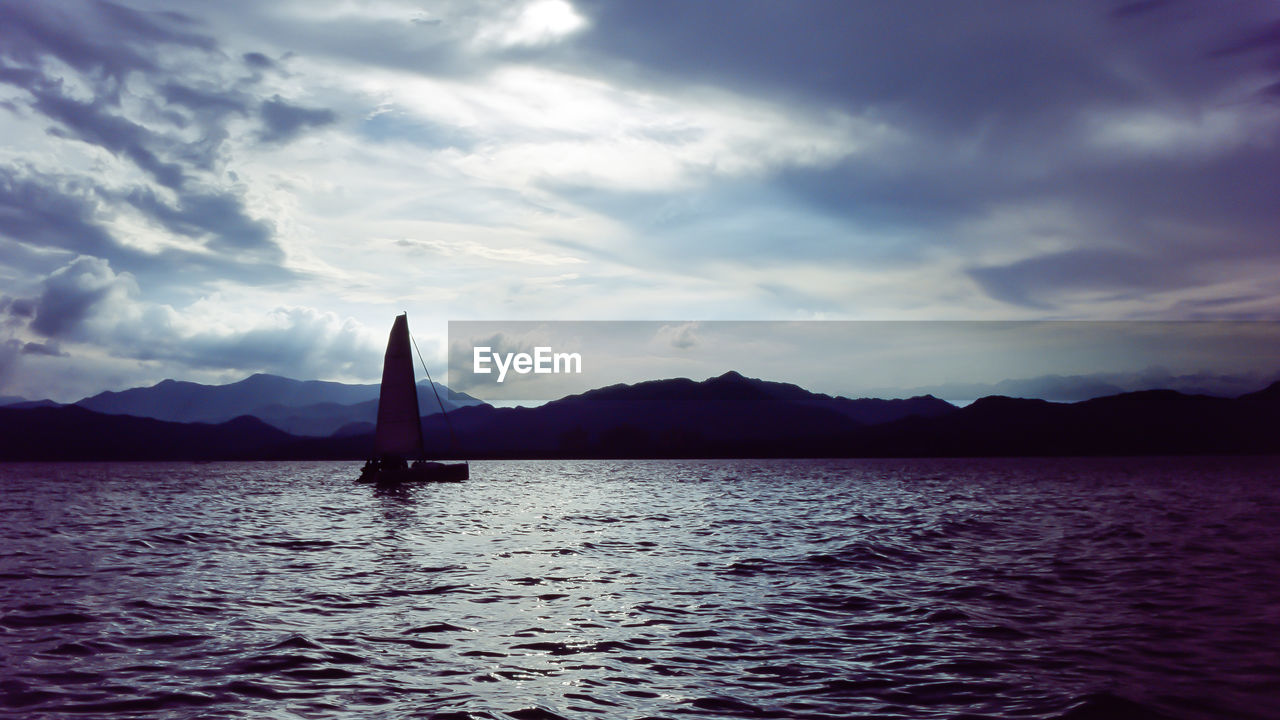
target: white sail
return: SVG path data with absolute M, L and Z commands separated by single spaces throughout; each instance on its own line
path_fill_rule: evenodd
M 423 445 L 417 394 L 414 376 L 411 342 L 407 324 L 407 315 L 396 316 L 389 338 L 385 355 L 377 417 L 375 444 L 375 454 L 379 457 L 394 456 L 408 460 L 422 457 Z

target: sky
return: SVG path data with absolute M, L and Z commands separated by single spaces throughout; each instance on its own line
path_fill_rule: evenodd
M 444 365 L 447 321 L 514 320 L 1107 320 L 1278 320 L 1280 309 L 1280 4 L 1270 0 L 1095 0 L 1035 4 L 1011 0 L 651 1 L 539 0 L 510 2 L 370 0 L 193 3 L 0 0 L 0 394 L 66 401 L 170 378 L 216 383 L 263 371 L 303 379 L 376 382 L 390 320 L 403 310 L 431 363 Z
M 452 321 L 448 328 L 447 388 L 498 404 L 536 404 L 610 385 L 666 378 L 711 378 L 732 371 L 748 377 L 798 384 L 809 391 L 848 397 L 907 398 L 928 394 L 961 405 L 989 395 L 1039 398 L 1059 402 L 1072 402 L 1129 391 L 1163 389 L 1233 398 L 1280 381 L 1280 323 L 1251 321 L 823 321 Z

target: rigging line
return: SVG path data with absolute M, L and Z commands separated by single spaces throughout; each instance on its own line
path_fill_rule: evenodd
M 459 445 L 447 413 L 434 382 L 431 377 L 426 364 L 413 336 L 410 333 L 410 338 L 416 352 L 423 367 L 429 383 L 437 400 L 443 418 L 451 440 L 452 445 L 455 450 L 459 449 Z

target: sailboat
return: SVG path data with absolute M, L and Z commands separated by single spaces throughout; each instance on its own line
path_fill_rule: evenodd
M 376 425 L 374 457 L 366 462 L 358 481 L 368 483 L 396 484 L 406 482 L 455 482 L 467 479 L 469 475 L 469 464 L 432 462 L 425 460 L 422 430 L 412 359 L 412 344 L 406 313 L 396 317 L 391 330 L 385 355 Z M 433 382 L 432 388 L 442 413 L 446 412 Z M 443 415 L 448 428 L 448 415 Z

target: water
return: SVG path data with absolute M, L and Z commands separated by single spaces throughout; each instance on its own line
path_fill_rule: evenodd
M 16 465 L 0 466 L 0 714 L 13 717 L 584 718 L 698 717 L 1053 718 L 1265 718 L 1280 710 L 1280 463 L 1273 459 L 476 462 L 470 482 L 387 492 L 352 483 L 359 463 Z

